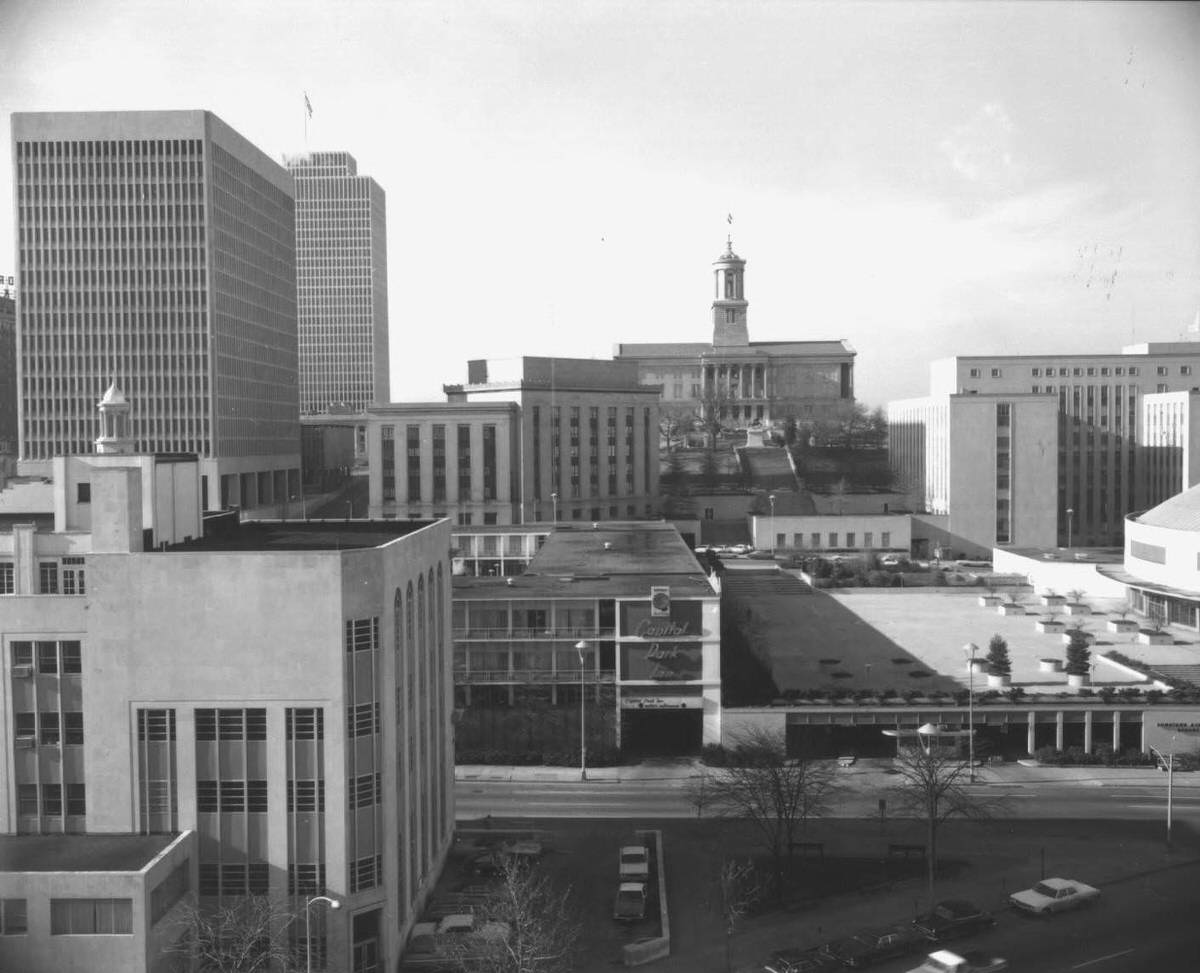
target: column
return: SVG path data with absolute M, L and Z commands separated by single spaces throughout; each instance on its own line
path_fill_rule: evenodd
M 1064 711 L 1057 711 L 1055 725 L 1055 749 L 1061 751 L 1064 749 Z
M 1113 718 L 1112 746 L 1115 753 L 1120 753 L 1121 741 L 1121 712 L 1115 709 L 1112 714 Z
M 1027 753 L 1032 756 L 1036 748 L 1036 735 L 1035 731 L 1036 725 L 1036 712 L 1032 710 L 1027 713 Z
M 1093 711 L 1089 709 L 1084 713 L 1084 751 L 1089 754 L 1093 752 Z

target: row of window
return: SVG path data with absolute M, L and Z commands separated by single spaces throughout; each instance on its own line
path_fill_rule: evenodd
M 61 744 L 71 746 L 84 745 L 83 713 L 74 711 L 60 712 L 55 710 L 38 712 L 16 712 L 15 717 L 15 732 L 18 740 L 36 740 L 40 745 L 52 746 Z
M 83 783 L 69 783 L 65 785 L 65 804 L 64 800 L 64 785 L 55 783 L 17 784 L 17 793 L 18 815 L 23 816 L 62 817 L 65 809 L 66 816 L 86 816 L 86 789 Z
M 86 593 L 86 581 L 83 557 L 64 557 L 57 561 L 40 561 L 38 565 L 38 594 L 48 594 L 82 595 Z M 16 593 L 16 583 L 15 566 L 12 561 L 0 561 L 0 595 Z
M 31 672 L 36 658 L 36 671 L 43 675 L 81 674 L 81 644 L 79 640 L 45 641 L 16 640 L 11 643 L 12 663 L 14 667 L 29 667 Z
M 843 535 L 839 532 L 831 532 L 827 534 L 828 544 L 822 544 L 822 532 L 810 532 L 808 547 L 815 549 L 857 548 L 858 534 L 854 531 L 847 531 L 844 536 L 844 544 L 840 543 Z M 862 536 L 862 547 L 868 549 L 875 548 L 875 532 L 866 530 Z M 791 534 L 792 540 L 791 546 L 798 549 L 805 547 L 805 535 L 802 531 Z M 891 531 L 882 531 L 879 536 L 879 547 L 885 549 L 891 548 Z M 787 546 L 787 534 L 779 531 L 776 535 L 776 547 Z

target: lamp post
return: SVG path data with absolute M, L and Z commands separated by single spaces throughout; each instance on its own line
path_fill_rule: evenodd
M 557 492 L 552 492 L 550 496 L 552 503 L 552 522 L 556 527 L 557 521 L 557 514 L 558 496 Z
M 312 904 L 316 902 L 324 902 L 328 904 L 331 910 L 341 909 L 341 901 L 322 895 L 318 895 L 307 899 L 305 907 L 305 945 L 306 967 L 307 973 L 311 973 L 312 969 L 311 956 L 311 946 L 310 909 Z
M 776 550 L 775 517 L 775 504 L 776 498 L 774 494 L 770 494 L 768 498 L 770 506 L 770 520 L 771 542 L 770 547 L 773 557 Z
M 581 780 L 586 781 L 586 761 L 585 684 L 584 651 L 588 646 L 586 641 L 581 640 L 575 644 L 579 658 L 580 666 L 580 754 Z
M 973 679 L 975 668 L 975 658 L 980 649 L 974 642 L 964 645 L 964 652 L 968 658 L 969 677 L 968 694 L 968 713 L 969 773 L 969 783 L 975 783 L 974 736 L 973 705 Z
M 1070 549 L 1072 545 L 1073 521 L 1073 516 L 1074 512 L 1073 508 L 1067 508 L 1066 512 L 1067 516 L 1067 525 L 1068 529 L 1067 534 L 1067 548 Z
M 1172 803 L 1173 789 L 1173 774 L 1175 739 L 1175 735 L 1172 735 L 1170 742 L 1170 751 L 1168 755 L 1167 782 L 1167 816 L 1166 823 L 1167 835 L 1166 839 L 1168 851 L 1171 847 L 1172 819 L 1173 801 Z

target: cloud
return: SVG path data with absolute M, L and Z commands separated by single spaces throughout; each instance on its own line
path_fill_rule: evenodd
M 967 121 L 942 140 L 939 147 L 955 171 L 968 181 L 987 189 L 1006 189 L 1020 181 L 1022 172 L 1016 161 L 1014 149 L 1016 126 L 1002 105 L 993 102 L 984 105 Z

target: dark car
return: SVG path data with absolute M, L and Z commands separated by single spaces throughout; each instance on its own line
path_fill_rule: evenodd
M 775 951 L 763 966 L 764 973 L 824 973 L 841 968 L 841 963 L 835 958 L 820 951 L 819 947 L 805 949 L 791 948 Z
M 853 936 L 831 942 L 822 947 L 822 951 L 836 959 L 844 965 L 858 969 L 886 959 L 911 954 L 925 949 L 928 941 L 925 935 L 913 926 L 907 925 L 861 932 Z
M 913 925 L 933 942 L 939 942 L 958 937 L 971 935 L 995 925 L 996 919 L 987 911 L 966 900 L 944 900 L 936 904 L 932 910 L 919 916 L 913 921 Z

